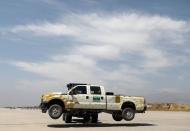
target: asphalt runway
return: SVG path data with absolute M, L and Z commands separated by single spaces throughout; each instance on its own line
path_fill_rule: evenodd
M 112 131 L 125 131 L 123 130 L 132 131 L 137 131 L 141 130 L 146 131 L 190 131 L 190 112 L 175 112 L 153 111 L 149 111 L 145 113 L 141 114 L 136 114 L 136 116 L 134 120 L 129 122 L 122 120 L 121 122 L 117 122 L 113 120 L 111 115 L 109 114 L 101 113 L 99 116 L 99 122 L 96 124 L 90 124 L 88 123 L 84 124 L 81 119 L 74 118 L 73 123 L 69 124 L 65 124 L 62 120 L 62 118 L 61 118 L 57 120 L 53 120 L 47 115 L 49 114 L 42 114 L 40 110 L 36 110 L 14 109 L 5 109 L 1 108 L 0 111 L 0 131 L 53 131 L 57 130 L 72 131 L 103 131 L 107 130 Z

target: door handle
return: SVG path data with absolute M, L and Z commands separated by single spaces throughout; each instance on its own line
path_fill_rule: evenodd
M 86 99 L 89 99 L 89 96 L 86 96 Z
M 103 97 L 100 98 L 103 100 Z

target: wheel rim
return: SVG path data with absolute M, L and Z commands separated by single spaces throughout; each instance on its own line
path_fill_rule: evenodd
M 134 113 L 130 111 L 128 111 L 125 113 L 125 117 L 128 119 L 134 118 L 133 117 Z
M 51 113 L 52 117 L 56 117 L 60 116 L 61 112 L 62 112 L 60 107 L 58 106 L 53 106 L 51 109 Z

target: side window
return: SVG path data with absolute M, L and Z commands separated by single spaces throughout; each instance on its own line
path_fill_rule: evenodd
M 90 89 L 91 94 L 96 94 L 101 95 L 101 88 L 98 86 L 91 86 Z
M 78 94 L 87 94 L 87 91 L 86 86 L 77 86 L 74 90 L 75 93 Z

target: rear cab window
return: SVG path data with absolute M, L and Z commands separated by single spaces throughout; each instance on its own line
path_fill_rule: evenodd
M 101 95 L 101 88 L 98 86 L 90 86 L 90 93 L 93 95 Z

